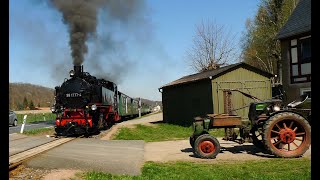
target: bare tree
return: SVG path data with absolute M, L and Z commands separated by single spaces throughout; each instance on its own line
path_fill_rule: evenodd
M 219 26 L 214 22 L 210 21 L 204 22 L 202 19 L 202 22 L 196 26 L 195 36 L 193 38 L 193 42 L 192 47 L 188 50 L 187 55 L 187 59 L 189 62 L 192 69 L 198 72 L 202 72 L 208 70 L 219 68 L 221 66 L 225 65 L 233 60 L 236 54 L 236 47 L 234 41 L 235 35 L 232 35 L 230 30 L 228 30 L 223 26 Z

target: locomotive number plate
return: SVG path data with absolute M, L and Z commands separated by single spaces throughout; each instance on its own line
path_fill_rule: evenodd
M 81 93 L 66 93 L 66 97 L 81 97 Z

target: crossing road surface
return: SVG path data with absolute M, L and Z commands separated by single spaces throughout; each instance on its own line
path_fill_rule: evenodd
M 118 174 L 139 175 L 141 174 L 141 169 L 144 162 L 144 146 L 145 142 L 141 140 L 131 140 L 133 141 L 120 140 L 108 141 L 96 139 L 84 139 L 80 138 L 72 141 L 55 148 L 32 159 L 26 163 L 28 167 L 36 168 L 55 169 L 76 169 L 100 171 Z
M 46 121 L 48 122 L 44 122 L 25 124 L 24 128 L 24 132 L 26 130 L 38 129 L 41 128 L 52 127 L 54 126 L 54 122 L 52 121 Z M 21 129 L 21 124 L 18 125 L 14 127 L 15 126 L 9 126 L 9 134 L 16 133 L 20 133 Z

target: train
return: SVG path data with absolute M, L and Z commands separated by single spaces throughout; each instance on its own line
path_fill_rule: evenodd
M 69 79 L 65 79 L 61 86 L 56 86 L 54 92 L 55 98 L 55 102 L 51 109 L 52 113 L 56 114 L 55 131 L 57 136 L 70 136 L 85 135 L 89 136 L 98 133 L 102 130 L 108 129 L 113 125 L 118 122 L 147 114 L 151 112 L 151 106 L 141 102 L 141 98 L 133 98 L 119 91 L 116 83 L 103 79 L 99 79 L 83 71 L 83 65 L 80 66 L 75 66 L 69 73 L 70 77 Z

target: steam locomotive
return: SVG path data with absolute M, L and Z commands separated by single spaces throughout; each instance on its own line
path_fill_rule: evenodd
M 143 115 L 151 112 L 150 107 L 142 102 L 140 98 L 138 100 L 130 97 L 119 91 L 118 91 L 116 83 L 102 79 L 98 79 L 87 72 L 83 72 L 83 66 L 74 66 L 74 69 L 70 71 L 70 79 L 66 79 L 61 86 L 55 86 L 55 104 L 51 109 L 52 113 L 56 113 L 56 120 L 55 131 L 57 136 L 88 135 L 98 133 L 102 130 L 112 126 L 115 123 L 128 118 L 132 118 L 138 116 L 139 114 Z

